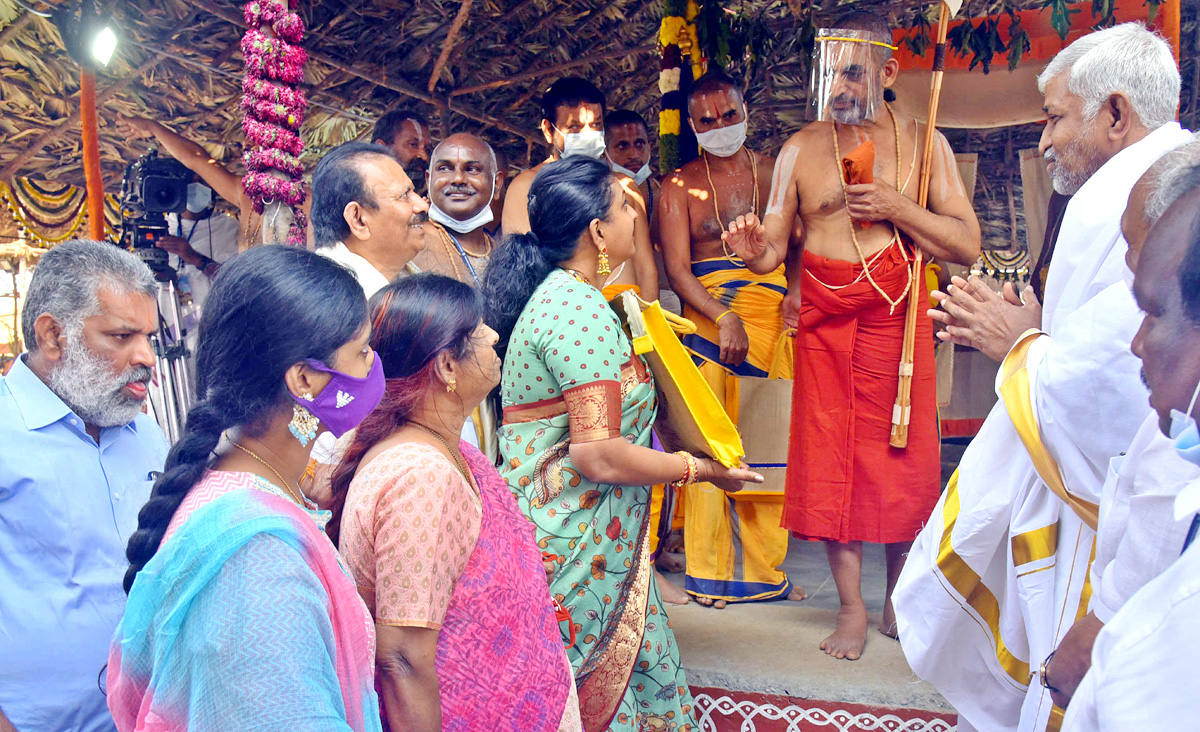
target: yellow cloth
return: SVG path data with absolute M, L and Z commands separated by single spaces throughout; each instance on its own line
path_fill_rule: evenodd
M 687 562 L 686 589 L 694 595 L 735 602 L 781 599 L 789 594 L 792 588 L 785 574 L 779 569 L 787 555 L 788 533 L 780 525 L 783 507 L 782 496 L 728 494 L 708 483 L 689 485 L 684 492 L 684 537 Z M 688 307 L 685 315 L 696 323 L 697 333 L 684 338 L 685 345 L 706 360 L 699 369 L 729 414 L 728 397 L 738 391 L 727 387 L 732 372 L 746 376 L 767 376 L 775 362 L 776 349 L 784 327 L 780 307 L 787 285 L 782 267 L 765 275 L 752 274 L 740 260 L 718 259 L 693 262 L 693 273 L 712 295 L 740 316 L 750 344 L 746 363 L 731 368 L 720 364 L 718 326 Z M 791 378 L 791 362 L 781 376 Z
M 692 264 L 692 272 L 712 296 L 739 316 L 749 339 L 749 349 L 746 361 L 737 366 L 724 365 L 728 370 L 739 375 L 766 377 L 770 371 L 779 337 L 784 327 L 780 308 L 788 287 L 783 266 L 763 275 L 752 273 L 740 259 L 719 258 L 699 261 Z M 696 333 L 684 337 L 683 342 L 692 352 L 706 360 L 719 363 L 719 327 L 689 306 L 685 305 L 685 316 L 696 324 Z

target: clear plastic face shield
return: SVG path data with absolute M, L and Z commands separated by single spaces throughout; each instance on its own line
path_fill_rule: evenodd
M 818 121 L 829 121 L 849 125 L 861 125 L 877 120 L 884 111 L 884 88 L 882 80 L 882 69 L 896 47 L 891 45 L 891 39 L 868 31 L 832 28 L 824 28 L 817 31 L 812 68 L 810 92 L 810 106 L 813 117 Z

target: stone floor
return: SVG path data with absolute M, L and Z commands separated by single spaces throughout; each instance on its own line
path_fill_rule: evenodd
M 899 643 L 877 632 L 885 586 L 883 546 L 867 545 L 864 552 L 863 593 L 872 620 L 863 657 L 857 661 L 834 660 L 819 649 L 819 642 L 832 630 L 839 601 L 821 543 L 793 541 L 785 567 L 790 579 L 804 587 L 810 598 L 802 603 L 783 602 L 731 605 L 720 611 L 693 603 L 668 609 L 690 684 L 739 691 L 777 694 L 789 697 L 949 712 L 954 712 L 931 686 L 915 678 L 904 659 Z M 668 575 L 669 579 L 681 585 L 683 574 Z

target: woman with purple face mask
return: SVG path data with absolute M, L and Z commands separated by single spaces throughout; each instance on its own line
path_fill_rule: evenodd
M 108 705 L 119 730 L 379 730 L 381 726 L 374 682 L 374 631 L 369 614 L 323 529 L 330 516 L 309 500 L 297 485 L 308 464 L 313 439 L 324 429 L 338 436 L 356 426 L 378 404 L 385 388 L 382 367 L 368 343 L 371 335 L 362 289 L 349 270 L 300 248 L 264 245 L 237 256 L 221 269 L 201 320 L 197 360 L 197 396 L 180 440 L 172 449 L 128 545 L 127 606 L 114 638 L 107 671 Z

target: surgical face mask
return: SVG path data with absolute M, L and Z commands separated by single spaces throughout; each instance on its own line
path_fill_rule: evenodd
M 1200 465 L 1200 429 L 1192 412 L 1200 395 L 1200 382 L 1198 382 L 1185 413 L 1175 409 L 1170 410 L 1170 421 L 1169 436 L 1174 442 L 1175 449 L 1182 458 L 1196 465 Z
M 639 170 L 635 172 L 628 169 L 610 160 L 611 169 L 616 172 L 626 175 L 634 179 L 635 183 L 640 186 L 643 183 L 650 177 L 651 173 L 648 162 L 643 164 Z
M 569 133 L 553 127 L 563 135 L 565 143 L 561 155 L 565 157 L 576 155 L 598 159 L 605 155 L 606 145 L 603 132 L 599 130 L 586 130 L 576 133 Z
M 196 213 L 200 213 L 208 209 L 212 204 L 213 194 L 213 190 L 203 183 L 193 182 L 188 185 L 187 190 L 187 202 L 186 207 L 189 212 Z
M 486 202 L 482 209 L 467 220 L 459 220 L 452 217 L 435 204 L 431 198 L 428 213 L 429 219 L 457 233 L 465 234 L 491 223 L 495 218 L 490 204 L 495 192 L 495 176 L 493 176 L 491 191 L 486 198 Z
M 744 108 L 744 120 L 738 123 L 704 132 L 695 132 L 693 124 L 693 129 L 700 147 L 715 156 L 725 158 L 733 156 L 744 145 L 747 135 L 747 128 L 746 113 Z

